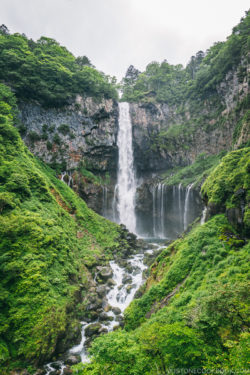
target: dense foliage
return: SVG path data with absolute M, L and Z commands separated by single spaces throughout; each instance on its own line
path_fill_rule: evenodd
M 163 174 L 164 182 L 167 185 L 179 185 L 180 183 L 185 187 L 192 183 L 194 187 L 200 187 L 202 183 L 206 178 L 219 163 L 221 159 L 225 154 L 226 152 L 222 151 L 219 155 L 208 155 L 204 153 L 200 154 L 196 159 L 194 163 L 185 167 L 177 167 L 169 170 Z
M 232 33 L 225 42 L 215 43 L 206 53 L 199 51 L 196 55 L 191 57 L 190 61 L 185 68 L 181 65 L 171 65 L 165 59 L 162 63 L 154 62 L 147 65 L 145 72 L 138 72 L 137 75 L 132 77 L 128 76 L 124 78 L 123 85 L 123 100 L 131 102 L 165 102 L 171 105 L 178 105 L 184 100 L 190 99 L 190 96 L 197 99 L 197 95 L 202 99 L 208 96 L 216 94 L 216 87 L 225 77 L 228 72 L 236 67 L 242 60 L 246 59 L 238 74 L 240 80 L 246 75 L 247 69 L 247 64 L 246 57 L 250 47 L 249 31 L 250 25 L 250 12 L 248 11 L 245 16 L 238 25 L 234 28 Z
M 99 71 L 94 68 L 87 57 L 81 57 L 75 58 L 67 49 L 51 38 L 42 37 L 36 42 L 22 34 L 10 34 L 1 27 L 0 34 L 0 80 L 12 87 L 16 94 L 17 98 L 38 100 L 42 104 L 48 106 L 61 106 L 66 104 L 73 99 L 76 94 L 92 96 L 98 99 L 102 97 L 109 98 L 117 98 L 117 92 L 114 85 L 115 80 Z
M 41 362 L 52 355 L 60 337 L 60 343 L 67 339 L 64 331 L 70 332 L 80 318 L 86 302 L 90 273 L 88 269 L 98 262 L 100 263 L 110 256 L 113 248 L 117 246 L 119 234 L 118 227 L 88 209 L 86 205 L 68 186 L 57 179 L 52 170 L 37 160 L 24 145 L 16 129 L 12 124 L 13 115 L 10 104 L 14 104 L 15 100 L 9 89 L 1 85 L 0 90 L 0 236 L 0 312 L 0 366 L 23 367 L 28 364 Z
M 177 370 L 187 373 L 198 371 L 208 374 L 218 371 L 233 371 L 240 374 L 248 370 L 249 330 L 249 296 L 247 291 L 249 287 L 249 242 L 228 221 L 224 214 L 214 216 L 203 225 L 195 224 L 190 233 L 170 244 L 168 248 L 162 251 L 151 267 L 149 278 L 141 289 L 141 297 L 134 300 L 125 312 L 125 328 L 96 339 L 91 348 L 92 360 L 91 364 L 75 366 L 75 374 L 84 374 L 148 375 L 168 373 L 175 374 Z M 242 148 L 227 155 L 218 163 L 221 156 L 213 157 L 209 161 L 212 171 L 204 183 L 202 190 L 207 196 L 208 203 L 215 202 L 220 203 L 221 211 L 225 210 L 224 205 L 233 204 L 238 208 L 243 203 L 235 197 L 235 192 L 242 188 L 248 195 L 250 190 L 249 169 L 249 148 Z M 181 171 L 183 177 L 188 172 L 193 172 L 193 177 L 201 174 L 203 160 L 201 156 L 194 165 Z M 245 227 L 249 226 L 248 207 L 248 199 L 246 196 L 245 207 Z
M 209 176 L 202 187 L 202 193 L 208 203 L 224 209 L 237 208 L 241 207 L 241 210 L 244 210 L 244 226 L 246 234 L 250 232 L 250 176 L 250 147 L 246 147 L 232 152 L 225 156 L 217 167 Z
M 188 236 L 175 242 L 160 254 L 151 268 L 151 272 L 142 297 L 134 300 L 126 311 L 126 323 L 125 330 L 120 330 L 96 339 L 90 350 L 93 356 L 91 364 L 77 366 L 75 374 L 81 368 L 80 374 L 109 374 L 124 375 L 133 374 L 142 375 L 151 374 L 176 373 L 177 369 L 182 369 L 183 373 L 192 373 L 192 369 L 201 370 L 206 374 L 206 367 L 210 373 L 212 369 L 235 370 L 238 374 L 242 370 L 247 368 L 247 340 L 249 340 L 247 306 L 248 270 L 249 244 L 245 245 L 244 241 L 239 239 L 237 234 L 222 215 L 218 215 L 202 226 L 196 227 Z

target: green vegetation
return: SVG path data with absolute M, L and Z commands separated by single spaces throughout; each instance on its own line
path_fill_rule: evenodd
M 224 214 L 214 216 L 203 225 L 195 224 L 188 234 L 172 243 L 162 251 L 151 267 L 149 278 L 141 290 L 141 297 L 134 300 L 125 312 L 125 328 L 97 338 L 91 348 L 92 362 L 86 365 L 80 364 L 74 368 L 74 373 L 83 375 L 88 374 L 145 375 L 169 373 L 175 375 L 177 368 L 192 374 L 192 369 L 208 374 L 214 371 L 234 371 L 239 374 L 248 369 L 249 331 L 249 297 L 247 292 L 249 285 L 249 241 L 241 236 L 235 227 L 231 225 Z M 212 169 L 201 190 L 206 196 L 209 204 L 214 201 L 222 206 L 230 204 L 240 208 L 242 202 L 236 199 L 236 193 L 240 188 L 248 194 L 250 189 L 249 170 L 249 148 L 242 148 L 227 155 L 220 161 L 222 155 L 209 157 L 207 172 Z M 203 170 L 205 155 L 201 155 L 194 165 L 181 170 L 179 176 L 187 177 L 189 171 L 195 179 Z M 248 199 L 246 196 L 245 207 L 245 229 L 249 224 Z
M 0 34 L 0 80 L 11 87 L 15 92 L 18 99 L 27 100 L 33 99 L 38 101 L 45 106 L 61 106 L 69 103 L 77 94 L 96 97 L 96 99 L 104 97 L 117 99 L 117 92 L 115 86 L 115 79 L 105 75 L 94 68 L 86 56 L 75 58 L 67 49 L 51 38 L 42 37 L 36 42 L 23 35 L 16 33 L 11 35 L 1 27 Z
M 250 234 L 250 188 L 250 147 L 246 147 L 232 152 L 225 156 L 217 167 L 210 175 L 202 186 L 201 192 L 209 204 L 218 207 L 226 209 L 238 208 L 243 209 L 244 206 L 244 224 L 245 232 Z
M 69 135 L 70 130 L 70 126 L 67 124 L 62 124 L 58 127 L 58 131 L 64 135 L 65 137 L 68 133 Z
M 169 170 L 163 175 L 164 179 L 164 183 L 167 185 L 177 185 L 181 183 L 184 187 L 189 185 L 189 184 L 193 183 L 195 187 L 200 187 L 202 183 L 206 178 L 219 163 L 221 159 L 225 154 L 224 151 L 217 155 L 207 155 L 204 153 L 200 154 L 196 159 L 194 163 L 188 166 L 183 168 L 182 167 L 178 167 Z
M 241 241 L 240 247 L 227 239 L 237 238 L 237 234 L 227 221 L 223 215 L 218 215 L 202 226 L 195 227 L 190 234 L 184 238 L 176 241 L 160 254 L 151 268 L 151 272 L 142 297 L 133 301 L 126 311 L 126 321 L 125 330 L 119 330 L 96 339 L 92 345 L 91 352 L 93 356 L 91 364 L 75 366 L 75 374 L 117 374 L 121 375 L 134 374 L 138 375 L 164 373 L 174 374 L 176 369 L 204 369 L 218 369 L 239 371 L 247 367 L 247 340 L 250 336 L 247 332 L 248 321 L 247 312 L 247 289 L 248 285 L 247 276 L 249 269 L 247 263 L 250 248 Z M 241 352 L 240 356 L 234 355 Z
M 185 69 L 182 65 L 169 65 L 165 59 L 162 63 L 154 62 L 147 65 L 145 72 L 139 73 L 138 71 L 137 77 L 130 78 L 125 78 L 123 82 L 123 100 L 131 102 L 165 102 L 171 105 L 178 105 L 191 98 L 198 98 L 203 99 L 216 94 L 216 87 L 225 77 L 228 72 L 237 67 L 243 59 L 244 63 L 239 69 L 238 76 L 241 81 L 246 74 L 247 66 L 247 61 L 246 57 L 250 47 L 249 38 L 250 14 L 248 10 L 247 14 L 234 29 L 232 35 L 228 37 L 226 42 L 215 43 L 206 53 L 199 51 L 195 56 L 193 56 Z
M 27 368 L 28 364 L 38 364 L 51 357 L 55 351 L 59 338 L 61 343 L 67 341 L 67 332 L 71 331 L 80 318 L 87 300 L 91 267 L 97 263 L 101 263 L 112 256 L 112 251 L 119 245 L 119 232 L 118 227 L 91 211 L 81 199 L 65 184 L 56 178 L 54 172 L 35 158 L 24 145 L 16 128 L 12 126 L 13 117 L 10 104 L 14 99 L 9 90 L 1 85 L 0 91 L 9 95 L 0 97 L 0 102 L 7 103 L 2 108 L 0 114 L 0 245 L 0 296 L 0 335 L 0 363 L 1 369 Z
M 144 102 L 166 102 L 170 104 L 174 104 L 183 100 L 185 91 L 185 86 L 188 75 L 183 69 L 182 65 L 178 65 L 174 66 L 167 63 L 167 61 L 163 61 L 160 65 L 158 62 L 153 62 L 146 66 L 146 72 L 139 74 L 137 79 L 132 81 L 126 78 L 123 80 L 123 95 L 122 99 L 125 101 L 134 102 L 140 101 Z

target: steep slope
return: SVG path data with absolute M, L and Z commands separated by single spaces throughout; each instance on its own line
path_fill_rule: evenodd
M 17 98 L 19 111 L 15 124 L 26 144 L 33 153 L 57 171 L 58 175 L 65 174 L 65 183 L 70 177 L 71 185 L 97 212 L 101 213 L 100 202 L 102 198 L 102 192 L 101 183 L 107 183 L 116 177 L 117 153 L 116 139 L 118 127 L 118 96 L 115 84 L 115 78 L 106 75 L 95 68 L 86 56 L 76 58 L 67 49 L 51 38 L 42 37 L 36 41 L 29 39 L 23 34 L 10 34 L 5 27 L 0 28 L 0 81 L 12 88 Z M 98 184 L 87 171 L 91 171 L 102 176 Z
M 190 233 L 177 240 L 161 253 L 151 267 L 150 275 L 139 296 L 132 303 L 125 312 L 125 329 L 99 338 L 93 343 L 91 351 L 93 355 L 92 363 L 84 366 L 78 365 L 75 371 L 80 368 L 80 374 L 143 374 L 174 373 L 178 370 L 187 373 L 201 371 L 206 374 L 215 371 L 233 370 L 240 374 L 248 368 L 249 319 L 248 308 L 249 245 L 248 219 L 249 203 L 249 164 L 250 148 L 244 148 L 228 154 L 210 175 L 203 186 L 202 191 L 210 205 L 216 201 L 222 213 L 227 207 L 242 208 L 244 217 L 240 232 L 228 222 L 225 214 L 213 215 L 204 225 L 196 224 Z M 245 190 L 244 200 L 236 199 L 239 189 Z
M 80 334 L 79 321 L 85 312 L 85 308 L 88 303 L 89 289 L 92 284 L 96 264 L 105 264 L 112 256 L 112 252 L 119 249 L 120 228 L 94 213 L 67 185 L 56 178 L 53 171 L 34 157 L 23 143 L 16 128 L 12 124 L 15 113 L 15 98 L 6 86 L 0 84 L 0 239 L 0 253 L 1 323 L 0 356 L 1 368 L 13 369 L 42 363 L 54 354 L 65 351 Z M 122 240 L 122 249 L 128 246 L 126 239 Z
M 150 63 L 142 73 L 130 68 L 124 80 L 123 93 L 123 100 L 130 101 L 134 135 L 135 163 L 140 174 L 170 169 L 177 166 L 185 166 L 191 164 L 202 153 L 215 155 L 224 150 L 229 150 L 249 141 L 249 57 L 249 31 L 250 13 L 246 11 L 246 15 L 234 29 L 232 33 L 225 42 L 216 43 L 205 53 L 200 51 L 192 58 L 185 69 L 180 65 L 169 65 L 165 59 L 162 63 L 154 62 Z

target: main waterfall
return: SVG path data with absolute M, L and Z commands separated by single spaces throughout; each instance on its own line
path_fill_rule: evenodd
M 118 139 L 117 143 L 119 151 L 118 168 L 118 174 L 117 183 L 115 191 L 117 192 L 117 211 L 119 218 L 119 222 L 123 224 L 132 232 L 136 232 L 135 198 L 136 190 L 136 181 L 134 168 L 134 164 L 132 140 L 132 125 L 129 112 L 129 103 L 123 102 L 119 104 L 119 122 Z

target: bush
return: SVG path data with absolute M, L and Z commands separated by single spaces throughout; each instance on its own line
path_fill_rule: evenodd
M 61 124 L 58 128 L 58 131 L 64 135 L 65 137 L 68 133 L 69 135 L 70 129 L 69 125 L 65 124 Z

